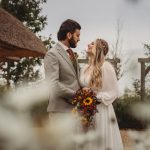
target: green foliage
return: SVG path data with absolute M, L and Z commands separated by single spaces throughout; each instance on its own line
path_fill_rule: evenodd
M 24 83 L 34 82 L 35 81 L 39 79 L 40 79 L 39 72 L 39 70 L 35 70 L 35 67 L 33 66 L 40 65 L 41 65 L 41 61 L 40 58 L 25 58 L 21 59 L 18 63 L 15 64 L 13 61 L 11 64 L 9 64 L 11 68 L 10 69 L 10 74 L 9 72 L 10 80 L 14 81 L 15 86 L 16 85 L 20 85 Z
M 147 127 L 147 122 L 145 122 L 136 118 L 133 114 L 132 111 L 132 109 L 135 105 L 136 104 L 140 102 L 140 97 L 138 96 L 124 96 L 122 97 L 121 97 L 115 101 L 114 106 L 115 111 L 118 122 L 120 128 L 127 129 L 125 128 L 136 129 L 143 129 Z M 140 110 L 137 110 L 137 114 L 139 111 Z
M 40 58 L 34 58 L 30 57 L 32 58 L 23 58 L 18 62 L 13 61 L 7 62 L 6 61 L 2 67 L 3 74 L 2 72 L 1 78 L 5 79 L 7 80 L 7 84 L 6 86 L 16 87 L 16 86 L 27 83 L 31 83 L 36 81 L 40 79 L 42 77 L 39 70 L 39 66 L 43 65 Z
M 120 128 L 124 128 L 139 129 L 143 129 L 147 127 L 150 122 L 146 121 L 148 120 L 143 120 L 136 118 L 134 114 L 133 113 L 133 109 L 135 105 L 140 103 L 141 101 L 140 97 L 141 91 L 141 84 L 139 79 L 135 79 L 133 82 L 133 90 L 126 88 L 124 92 L 124 95 L 115 101 L 114 106 L 114 107 L 118 121 L 119 125 Z M 148 100 L 149 102 L 150 97 L 149 90 L 150 89 L 146 88 L 145 99 L 143 103 L 144 103 Z M 137 110 L 137 113 L 140 113 L 140 110 Z
M 36 33 L 44 29 L 45 25 L 47 24 L 46 19 L 47 21 L 47 17 L 42 15 L 41 14 L 42 9 L 40 5 L 41 4 L 46 3 L 47 0 L 1 0 L 1 4 L 0 4 L 2 8 L 3 8 L 13 15 L 26 25 L 30 29 L 35 33 Z
M 43 42 L 47 50 L 48 48 L 48 50 L 53 47 L 51 46 L 56 43 L 53 41 L 51 36 L 52 36 L 50 33 L 49 37 L 39 36 L 39 37 Z
M 141 93 L 141 83 L 139 79 L 135 79 L 133 82 L 133 85 L 135 94 L 139 95 L 140 97 Z

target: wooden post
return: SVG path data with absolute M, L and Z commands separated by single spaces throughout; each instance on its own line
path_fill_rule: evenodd
M 141 100 L 144 101 L 145 95 L 145 63 L 143 62 L 141 62 Z
M 141 64 L 141 101 L 144 101 L 145 97 L 145 78 L 149 71 L 150 71 L 150 67 L 149 65 L 146 69 L 145 63 L 150 63 L 150 57 L 148 58 L 138 58 L 138 62 L 142 63 Z
M 9 82 L 10 78 L 10 63 L 11 62 L 7 61 L 7 73 L 6 77 L 7 83 L 7 91 L 10 87 L 10 80 Z

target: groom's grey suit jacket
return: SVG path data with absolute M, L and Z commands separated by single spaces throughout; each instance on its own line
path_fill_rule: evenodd
M 73 107 L 69 101 L 75 93 L 80 87 L 79 82 L 79 67 L 77 63 L 77 74 L 72 63 L 67 53 L 59 43 L 58 43 L 46 53 L 44 60 L 44 64 L 46 81 L 48 83 L 49 91 L 49 102 L 47 110 L 49 112 L 70 112 Z

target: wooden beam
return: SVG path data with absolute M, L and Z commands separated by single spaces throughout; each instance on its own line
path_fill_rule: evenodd
M 78 63 L 88 63 L 88 59 L 78 59 Z
M 12 61 L 19 61 L 21 59 L 18 57 L 3 57 L 5 58 L 0 57 L 0 62 L 5 62 L 9 60 Z
M 43 54 L 36 51 L 33 51 L 25 49 L 17 48 L 19 49 L 7 49 L 3 47 L 0 47 L 0 58 L 13 57 L 44 57 L 45 54 L 43 52 Z
M 148 58 L 138 58 L 138 62 L 143 62 L 147 63 L 150 62 L 150 57 Z
M 112 63 L 120 63 L 120 59 L 106 59 L 106 61 L 108 61 Z M 88 59 L 78 59 L 78 62 L 81 63 L 88 63 Z

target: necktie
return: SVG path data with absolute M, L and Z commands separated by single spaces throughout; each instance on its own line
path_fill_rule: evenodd
M 73 51 L 71 50 L 73 49 L 67 49 L 67 51 L 71 60 L 73 65 L 76 72 L 77 74 L 77 62 Z

